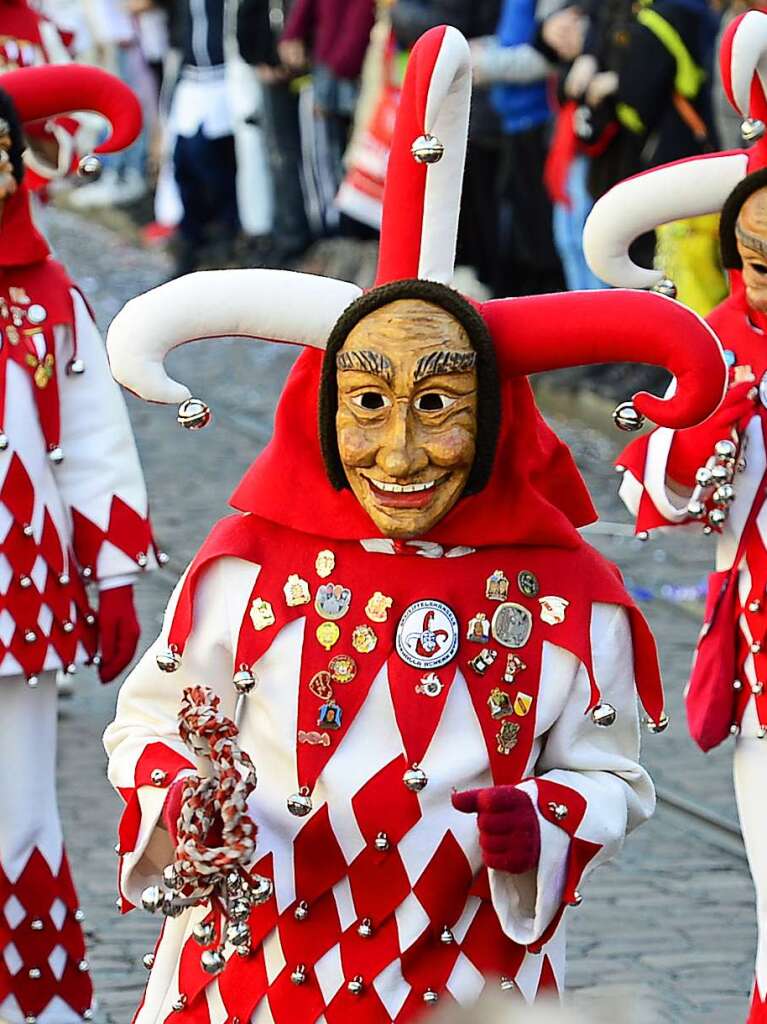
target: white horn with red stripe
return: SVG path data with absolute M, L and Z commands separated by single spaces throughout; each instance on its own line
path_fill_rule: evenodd
M 767 88 L 767 13 L 755 10 L 743 14 L 733 20 L 723 35 L 720 51 L 720 64 L 723 88 L 731 105 L 742 117 L 764 121 L 767 116 L 767 104 L 764 99 Z
M 377 285 L 408 278 L 420 278 L 450 284 L 453 278 L 458 224 L 468 130 L 471 95 L 470 51 L 465 38 L 454 28 L 443 26 L 430 30 L 418 40 L 411 53 L 402 90 L 385 186 Z
M 593 272 L 608 284 L 618 287 L 651 288 L 663 279 L 663 272 L 639 266 L 631 258 L 628 250 L 636 238 L 662 224 L 676 220 L 720 211 L 731 191 L 749 172 L 748 154 L 744 151 L 733 152 L 692 158 L 663 166 L 620 182 L 597 201 L 586 222 L 583 234 L 583 248 L 586 259 Z
M 322 277 L 279 270 L 243 269 L 199 272 L 171 281 L 128 302 L 111 324 L 107 337 L 107 347 L 112 373 L 118 382 L 145 400 L 162 403 L 182 403 L 190 399 L 191 394 L 187 387 L 171 378 L 165 370 L 164 359 L 171 350 L 190 341 L 235 336 L 290 343 L 324 349 L 333 326 L 347 306 L 361 294 L 361 289 L 353 284 Z

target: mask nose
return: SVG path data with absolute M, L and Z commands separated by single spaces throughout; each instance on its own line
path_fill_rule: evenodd
M 414 442 L 409 420 L 409 404 L 403 400 L 395 404 L 391 414 L 386 435 L 377 455 L 377 465 L 387 475 L 396 479 L 404 479 L 413 475 L 427 467 L 429 461 L 427 453 L 422 446 Z

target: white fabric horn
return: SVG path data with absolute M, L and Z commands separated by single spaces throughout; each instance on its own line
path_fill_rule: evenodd
M 748 174 L 748 154 L 744 151 L 733 151 L 728 153 L 692 158 L 663 166 L 620 182 L 597 201 L 586 222 L 583 235 L 584 254 L 592 271 L 605 282 L 616 287 L 651 288 L 663 279 L 663 272 L 639 266 L 629 257 L 629 248 L 633 241 L 645 232 L 672 221 L 720 211 L 731 191 Z
M 167 374 L 163 360 L 172 349 L 194 340 L 237 336 L 298 344 L 323 349 L 336 321 L 349 304 L 362 293 L 357 285 L 322 277 L 280 270 L 242 269 L 199 272 L 171 281 L 128 302 L 111 324 L 107 337 L 107 349 L 113 375 L 118 382 L 145 400 L 162 403 L 180 403 L 190 398 L 190 390 Z
M 764 11 L 750 11 L 742 16 L 722 51 L 722 76 L 725 89 L 732 104 L 742 117 L 760 113 L 751 110 L 753 76 L 757 74 L 763 90 L 767 89 L 767 16 Z

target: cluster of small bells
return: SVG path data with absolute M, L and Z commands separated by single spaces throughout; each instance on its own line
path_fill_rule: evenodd
M 187 881 L 176 869 L 174 865 L 168 865 L 163 872 L 164 887 L 154 884 L 143 891 L 141 898 L 143 908 L 152 913 L 160 912 L 167 917 L 177 917 L 188 909 L 209 902 L 221 912 L 223 924 L 218 936 L 215 921 L 207 919 L 199 922 L 194 928 L 192 934 L 196 942 L 205 947 L 201 955 L 201 965 L 207 973 L 214 975 L 223 971 L 227 961 L 226 948 L 230 947 L 239 956 L 248 956 L 252 950 L 251 930 L 248 921 L 253 909 L 271 898 L 273 891 L 272 881 L 262 876 L 247 876 L 238 870 L 232 870 L 223 878 L 217 879 L 211 892 L 204 897 L 184 897 L 183 890 Z M 146 967 L 154 966 L 151 953 L 144 961 Z
M 694 519 L 705 521 L 704 533 L 709 534 L 715 530 L 720 530 L 727 520 L 735 495 L 733 484 L 735 473 L 744 471 L 746 463 L 733 440 L 725 439 L 717 442 L 712 456 L 707 460 L 706 465 L 699 468 L 696 473 L 696 485 L 687 507 L 688 514 Z M 706 505 L 709 495 L 714 507 L 709 510 Z

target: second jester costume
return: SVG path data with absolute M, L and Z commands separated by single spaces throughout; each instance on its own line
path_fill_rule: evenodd
M 721 400 L 726 370 L 716 338 L 697 316 L 662 296 L 618 291 L 471 303 L 450 289 L 471 89 L 468 47 L 457 31 L 440 27 L 421 38 L 410 59 L 389 167 L 377 286 L 364 295 L 352 284 L 277 271 L 235 271 L 182 278 L 131 302 L 113 324 L 108 342 L 113 371 L 122 384 L 151 401 L 183 402 L 182 417 L 206 417 L 162 367 L 166 352 L 189 339 L 235 334 L 304 345 L 279 404 L 273 439 L 232 497 L 238 513 L 214 528 L 173 597 L 161 635 L 121 690 L 116 719 L 106 734 L 111 780 L 127 803 L 119 834 L 123 908 L 139 903 L 146 885 L 173 878 L 174 832 L 187 836 L 174 854 L 178 868 L 191 845 L 187 779 L 209 769 L 179 739 L 178 716 L 184 690 L 206 685 L 239 727 L 239 742 L 256 764 L 259 783 L 246 808 L 258 831 L 252 871 L 273 883 L 273 895 L 252 909 L 235 899 L 231 913 L 247 920 L 248 939 L 206 906 L 171 909 L 154 957 L 137 1023 L 413 1021 L 433 1003 L 472 1003 L 488 984 L 531 1002 L 540 990 L 561 990 L 565 973 L 562 914 L 579 901 L 583 877 L 618 851 L 626 834 L 654 810 L 653 785 L 639 764 L 638 692 L 655 731 L 666 722 L 654 643 L 615 571 L 576 532 L 596 514 L 570 454 L 540 418 L 526 374 L 591 361 L 636 359 L 669 367 L 679 382 L 673 398 L 635 397 L 636 406 L 667 426 L 693 425 Z M 209 841 L 229 829 L 228 809 Z

